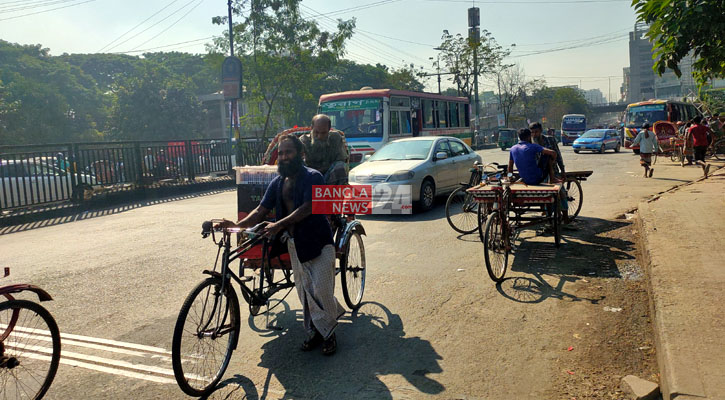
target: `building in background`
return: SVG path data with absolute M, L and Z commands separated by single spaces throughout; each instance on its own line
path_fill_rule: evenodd
M 623 70 L 623 82 L 621 87 L 620 88 L 620 101 L 624 102 L 624 101 L 628 100 L 627 98 L 627 94 L 629 90 L 630 72 L 630 67 L 624 67 Z
M 629 58 L 630 62 L 629 71 L 629 81 L 627 86 L 626 101 L 630 103 L 655 98 L 655 74 L 652 68 L 654 64 L 652 56 L 652 45 L 645 36 L 649 26 L 642 22 L 637 22 L 634 27 L 633 31 L 629 33 Z
M 582 90 L 584 97 L 589 104 L 596 105 L 605 104 L 606 100 L 603 94 L 600 89 L 596 88 L 594 89 Z

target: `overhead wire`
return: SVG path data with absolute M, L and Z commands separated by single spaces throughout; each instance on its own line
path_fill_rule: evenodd
M 42 1 L 28 2 L 24 2 L 21 6 L 21 4 L 14 5 L 0 4 L 0 13 L 10 13 L 24 10 L 28 9 L 41 8 L 61 3 L 69 3 L 77 0 L 40 0 Z
M 173 4 L 179 0 L 171 0 L 167 5 L 160 9 L 144 20 L 119 36 L 98 50 L 97 53 L 102 51 L 109 46 L 129 33 L 145 23 L 169 7 Z
M 145 41 L 130 50 L 135 50 L 149 42 L 155 39 L 167 31 L 178 23 L 191 13 L 195 9 L 202 4 L 204 0 L 198 0 L 200 1 L 193 6 L 184 14 L 178 19 L 161 31 L 149 39 Z
M 121 42 L 118 43 L 106 49 L 109 51 L 122 45 L 144 33 L 156 26 L 160 24 L 164 21 L 181 11 L 191 4 L 198 0 L 190 0 L 175 11 L 161 19 L 161 20 L 157 21 L 143 30 L 135 34 Z
M 53 11 L 59 10 L 84 4 L 96 1 L 97 0 L 86 0 L 74 4 L 64 5 L 66 6 L 57 7 L 45 10 L 13 16 L 12 17 L 0 18 L 0 21 L 12 20 L 13 19 L 22 18 L 28 16 L 40 14 L 48 12 Z

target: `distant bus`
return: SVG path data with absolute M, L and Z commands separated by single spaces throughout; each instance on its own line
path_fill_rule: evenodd
M 333 128 L 344 132 L 346 141 L 350 150 L 350 161 L 351 167 L 360 163 L 366 154 L 371 154 L 389 141 L 404 137 L 425 136 L 454 136 L 471 145 L 472 129 L 469 122 L 471 113 L 468 98 L 449 96 L 420 92 L 385 89 L 364 88 L 360 90 L 326 94 L 320 96 L 318 111 L 327 115 L 331 118 Z
M 562 117 L 561 132 L 561 141 L 562 145 L 570 145 L 581 135 L 587 130 L 586 117 L 582 114 L 567 114 Z
M 688 121 L 701 114 L 693 104 L 684 102 L 669 100 L 650 100 L 629 104 L 626 109 L 624 119 L 624 146 L 638 153 L 640 149 L 638 145 L 632 146 L 632 142 L 641 128 L 643 124 L 648 123 L 653 126 L 655 122 L 664 121 L 675 123 L 682 121 Z

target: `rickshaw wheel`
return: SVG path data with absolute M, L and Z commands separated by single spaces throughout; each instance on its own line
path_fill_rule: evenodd
M 508 250 L 506 244 L 506 234 L 503 230 L 503 224 L 501 220 L 500 213 L 496 211 L 488 215 L 485 226 L 483 237 L 485 263 L 489 275 L 492 280 L 496 282 L 501 282 L 504 278 L 508 264 Z
M 568 215 L 569 221 L 573 221 L 578 215 L 581 209 L 583 200 L 583 194 L 580 182 L 578 180 L 566 181 L 567 202 L 568 210 Z
M 561 228 L 563 216 L 561 210 L 561 199 L 557 195 L 555 202 L 554 213 L 552 217 L 552 226 L 554 233 L 555 245 L 556 249 L 560 247 L 561 239 Z

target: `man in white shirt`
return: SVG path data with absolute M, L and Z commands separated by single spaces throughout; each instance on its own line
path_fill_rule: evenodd
M 653 153 L 659 150 L 659 144 L 655 133 L 649 131 L 650 125 L 646 122 L 631 144 L 634 145 L 639 144 L 640 148 L 640 163 L 644 168 L 644 178 L 652 177 L 654 170 L 651 166 L 651 157 Z

